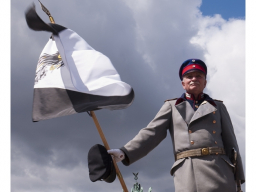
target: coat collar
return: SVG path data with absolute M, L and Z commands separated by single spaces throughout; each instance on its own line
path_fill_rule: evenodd
M 176 100 L 175 106 L 186 123 L 189 124 L 196 120 L 196 119 L 200 118 L 217 110 L 215 107 L 216 107 L 216 103 L 214 102 L 212 98 L 211 98 L 206 94 L 204 94 L 204 100 L 199 107 L 195 113 L 194 109 L 191 106 L 189 102 L 187 101 L 185 93 L 183 93 L 181 97 Z
M 190 100 L 194 100 L 194 96 L 191 94 L 187 93 L 183 93 L 180 98 L 178 98 L 175 104 L 175 106 L 183 102 L 183 101 Z M 204 99 L 203 100 L 207 101 L 214 106 L 216 106 L 216 104 L 212 98 L 207 94 L 203 93 L 200 94 L 198 99 L 200 100 Z

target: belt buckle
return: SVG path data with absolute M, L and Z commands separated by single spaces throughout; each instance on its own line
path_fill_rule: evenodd
M 209 148 L 202 148 L 201 150 L 201 154 L 204 155 L 209 155 Z

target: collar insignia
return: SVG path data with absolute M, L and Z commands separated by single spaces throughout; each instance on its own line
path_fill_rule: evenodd
M 186 97 L 191 98 L 191 94 L 187 93 L 185 93 L 186 95 Z

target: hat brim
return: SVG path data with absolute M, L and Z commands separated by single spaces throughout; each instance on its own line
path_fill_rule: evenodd
M 112 183 L 116 178 L 116 172 L 113 162 L 111 162 L 111 172 L 109 176 L 105 179 L 103 179 L 104 181 L 108 183 Z
M 206 78 L 206 74 L 202 71 L 198 69 L 192 69 L 194 70 L 190 70 L 186 72 L 182 75 L 182 78 L 186 75 L 193 72 L 199 72 L 203 74 L 203 76 L 204 74 Z

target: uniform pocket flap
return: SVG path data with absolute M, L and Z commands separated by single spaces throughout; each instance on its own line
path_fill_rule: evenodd
M 170 173 L 173 177 L 173 175 L 176 170 L 175 168 L 185 160 L 185 158 L 181 158 L 183 159 L 180 159 L 174 162 L 174 163 L 171 169 Z
M 223 155 L 220 157 L 232 167 L 234 168 L 235 167 L 231 162 L 229 158 L 225 155 Z

